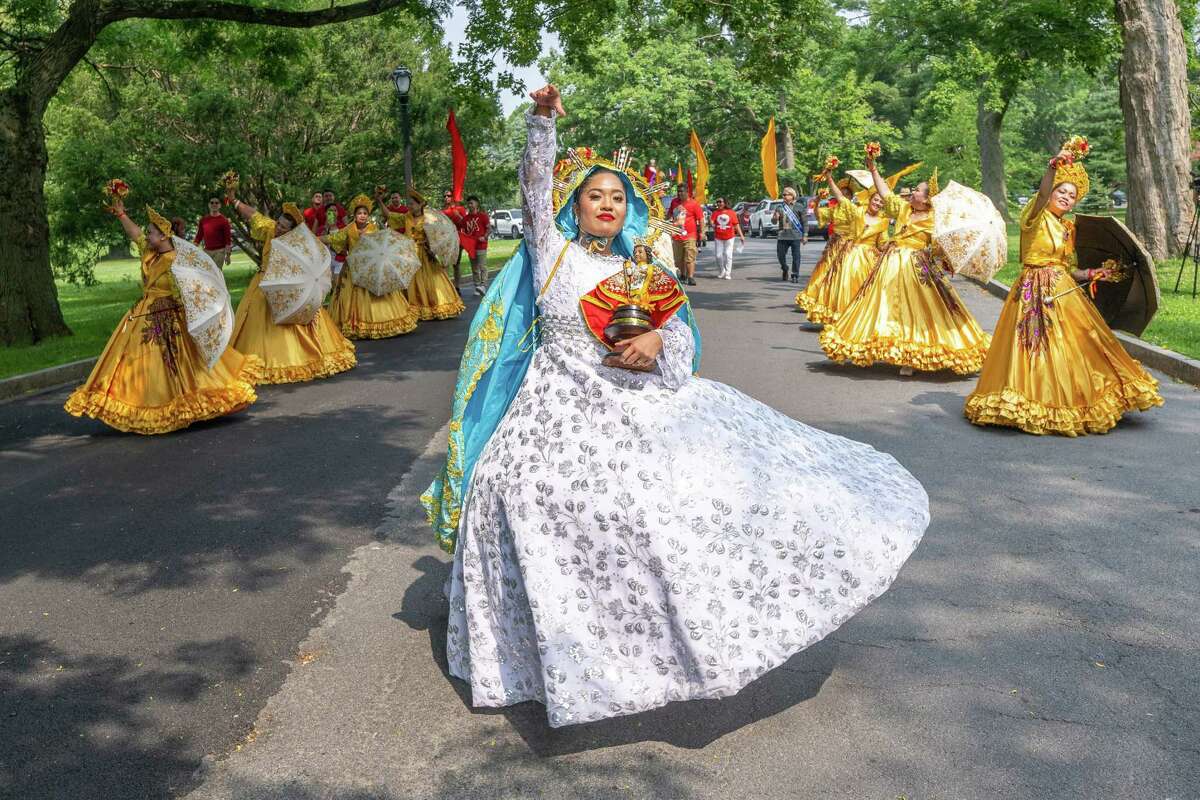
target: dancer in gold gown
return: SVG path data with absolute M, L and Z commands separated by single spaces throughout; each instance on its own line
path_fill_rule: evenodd
M 856 296 L 879 257 L 881 249 L 887 240 L 890 220 L 883 212 L 883 197 L 873 189 L 862 192 L 857 199 L 864 200 L 866 204 L 855 204 L 843 193 L 842 188 L 827 175 L 827 180 L 836 203 L 833 207 L 833 224 L 843 232 L 847 246 L 840 260 L 828 270 L 819 285 L 813 288 L 809 299 L 808 316 L 810 321 L 826 324 L 835 323 Z M 894 187 L 893 178 L 888 178 L 889 186 Z
M 431 250 L 424 229 L 424 214 L 426 203 L 424 195 L 410 187 L 408 212 L 404 215 L 405 233 L 414 240 L 422 266 L 414 276 L 408 288 L 407 297 L 415 312 L 421 320 L 441 320 L 455 318 L 465 310 L 465 305 L 450 280 L 444 268 L 438 263 Z
M 127 216 L 122 200 L 114 199 L 110 209 L 118 218 L 129 238 L 137 244 L 140 253 L 143 294 L 117 326 L 87 380 L 68 398 L 64 409 L 73 416 L 89 416 L 121 431 L 142 434 L 157 434 L 178 430 L 196 422 L 243 410 L 257 399 L 254 388 L 261 364 L 257 358 L 228 347 L 211 370 L 187 331 L 187 321 L 170 270 L 176 255 L 171 238 L 170 222 L 147 206 L 151 224 L 145 232 Z
M 1090 189 L 1086 170 L 1064 149 L 1052 160 L 1041 181 L 1038 194 L 1024 206 L 1020 219 L 1020 251 L 1022 272 L 1005 301 L 978 384 L 965 403 L 965 416 L 975 424 L 1014 427 L 1033 434 L 1053 433 L 1073 437 L 1082 434 L 1108 432 L 1128 410 L 1145 410 L 1163 403 L 1156 380 L 1129 356 L 1077 282 L 1107 279 L 1107 270 L 1076 270 L 1074 223 L 1064 217 Z
M 231 197 L 227 200 L 249 224 L 251 236 L 261 244 L 261 266 L 252 279 L 237 309 L 231 346 L 243 353 L 257 355 L 264 363 L 261 382 L 274 384 L 304 381 L 327 377 L 352 368 L 357 364 L 354 345 L 343 334 L 323 307 L 308 324 L 275 324 L 266 296 L 259 286 L 271 256 L 272 240 L 305 223 L 301 210 L 292 203 L 285 203 L 278 219 L 272 220 L 247 204 Z
M 851 231 L 836 214 L 837 205 L 832 202 L 823 207 L 818 206 L 816 213 L 818 224 L 822 229 L 833 226 L 824 249 L 815 266 L 804 289 L 797 293 L 795 300 L 796 305 L 806 313 L 810 322 L 821 323 L 831 321 L 825 306 L 820 299 L 825 280 L 830 273 L 836 273 L 838 267 L 852 243 L 850 236 Z M 849 187 L 848 179 L 844 179 L 843 184 Z M 825 177 L 829 180 L 829 173 L 825 173 Z
M 879 173 L 873 159 L 866 161 L 877 192 L 882 196 L 884 213 L 895 221 L 895 230 L 857 295 L 835 324 L 826 326 L 820 336 L 820 345 L 832 360 L 866 367 L 878 361 L 900 366 L 902 375 L 911 375 L 913 370 L 932 371 L 948 369 L 964 375 L 979 371 L 990 340 L 962 302 L 932 249 L 933 219 L 930 182 L 921 182 L 906 201 L 895 195 Z
M 344 335 L 353 339 L 367 339 L 385 338 L 408 333 L 417 327 L 418 315 L 410 305 L 403 289 L 380 296 L 373 295 L 367 289 L 354 285 L 350 279 L 351 270 L 348 265 L 341 270 L 336 282 L 330 305 L 330 313 Z M 320 238 L 339 253 L 349 254 L 357 245 L 361 235 L 378 231 L 378 226 L 370 219 L 373 203 L 366 195 L 359 194 L 352 202 L 354 218 L 352 224 Z

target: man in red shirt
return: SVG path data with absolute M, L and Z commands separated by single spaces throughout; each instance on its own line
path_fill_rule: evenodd
M 724 198 L 717 198 L 715 203 L 716 207 L 711 216 L 711 221 L 714 231 L 715 256 L 718 267 L 718 278 L 730 280 L 732 276 L 732 272 L 734 249 L 734 236 L 739 237 L 744 244 L 745 238 L 736 213 L 727 206 Z
M 467 210 L 462 204 L 455 201 L 451 190 L 446 190 L 443 195 L 444 205 L 442 210 L 451 220 L 459 230 L 460 244 L 458 259 L 454 266 L 454 285 L 457 292 L 458 282 L 461 275 L 461 270 L 460 266 L 466 242 L 463 240 L 469 240 L 469 236 L 464 232 L 463 227 L 467 214 Z
M 703 211 L 697 202 L 689 195 L 686 185 L 681 183 L 677 187 L 677 193 L 670 206 L 669 215 L 675 225 L 682 229 L 682 233 L 672 237 L 675 266 L 679 273 L 680 280 L 690 286 L 696 286 L 694 278 L 699 242 L 705 235 Z
M 461 230 L 463 235 L 468 237 L 468 249 L 476 295 L 484 296 L 488 276 L 487 253 L 490 218 L 488 214 L 481 209 L 478 197 L 470 196 L 467 201 L 467 209 Z
M 324 204 L 324 194 L 321 190 L 313 193 L 309 207 L 303 210 L 303 215 L 306 226 L 317 236 L 319 237 L 325 234 L 325 226 L 326 222 Z
M 209 213 L 200 218 L 198 222 L 194 243 L 199 244 L 218 266 L 223 268 L 231 260 L 232 239 L 230 222 L 220 211 L 221 203 L 219 198 L 213 197 L 208 200 Z

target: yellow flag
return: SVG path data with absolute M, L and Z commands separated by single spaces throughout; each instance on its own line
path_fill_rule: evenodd
M 694 178 L 694 198 L 699 203 L 704 205 L 707 201 L 707 183 L 710 173 L 709 164 L 702 145 L 695 131 L 692 129 L 690 145 L 696 157 L 697 166 Z
M 777 158 L 774 116 L 772 117 L 768 125 L 767 131 L 761 142 L 761 155 L 764 184 L 767 195 L 772 199 L 778 199 L 779 193 L 777 171 Z

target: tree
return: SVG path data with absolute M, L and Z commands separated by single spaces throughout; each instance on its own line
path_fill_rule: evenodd
M 1129 225 L 1156 259 L 1181 253 L 1196 209 L 1190 186 L 1191 121 L 1188 103 L 1188 48 L 1176 0 L 1116 0 L 1116 11 L 1124 42 L 1120 71 L 1120 99 L 1124 115 L 1127 169 L 1129 174 Z
M 415 6 L 415 0 L 361 0 L 352 4 L 305 11 L 253 6 L 219 0 L 73 0 L 62 14 L 57 3 L 6 1 L 1 12 L 4 28 L 0 33 L 0 52 L 5 52 L 0 87 L 0 181 L 7 190 L 0 195 L 0 345 L 32 343 L 45 337 L 69 333 L 58 305 L 51 267 L 44 185 L 48 159 L 43 118 L 50 102 L 76 65 L 85 61 L 90 50 L 106 27 L 127 19 L 212 19 L 281 27 L 306 28 L 379 14 L 392 9 Z
M 413 66 L 410 100 L 416 186 L 436 197 L 449 180 L 448 138 L 445 130 L 446 108 L 455 107 L 467 146 L 474 152 L 495 139 L 499 121 L 496 98 L 456 88 L 450 55 L 435 30 L 403 13 L 386 20 L 360 20 L 304 32 L 199 23 L 185 27 L 149 19 L 125 24 L 120 37 L 108 36 L 89 55 L 98 70 L 78 70 L 69 77 L 45 115 L 50 158 L 47 185 L 52 259 L 56 275 L 86 282 L 98 255 L 120 240 L 121 233 L 99 206 L 98 188 L 107 177 L 120 176 L 134 186 L 134 208 L 148 202 L 166 214 L 193 222 L 222 172 L 232 167 L 242 175 L 242 198 L 269 214 L 277 213 L 285 199 L 304 204 L 315 190 L 332 187 L 344 201 L 379 184 L 402 190 L 402 152 L 395 95 L 387 76 L 398 62 Z M 477 193 L 490 174 L 486 157 L 473 158 L 470 188 Z M 148 40 L 157 43 L 151 50 L 140 45 Z
M 279 8 L 228 0 L 0 0 L 0 178 L 7 188 L 0 203 L 0 345 L 29 343 L 45 337 L 69 333 L 58 307 L 51 267 L 45 189 L 47 162 L 44 116 L 60 86 L 80 63 L 93 67 L 87 54 L 114 23 L 138 19 L 177 20 L 216 20 L 284 28 L 309 28 L 403 9 L 434 24 L 435 13 L 445 13 L 446 0 L 367 0 L 309 10 L 295 7 L 305 0 L 275 0 Z M 498 52 L 516 66 L 530 64 L 537 55 L 545 31 L 556 33 L 568 57 L 586 50 L 598 32 L 613 26 L 615 20 L 661 20 L 671 9 L 721 35 L 739 37 L 765 74 L 794 64 L 794 52 L 781 49 L 810 14 L 830 13 L 824 0 L 771 0 L 759 4 L 752 16 L 732 4 L 713 4 L 703 0 L 487 0 L 469 2 L 468 40 L 460 50 L 461 82 L 482 87 Z M 501 84 L 516 85 L 511 76 L 501 76 Z M 648 23 L 642 31 L 662 35 Z
M 1073 63 L 1095 69 L 1104 63 L 1116 45 L 1108 0 L 1062 0 L 1050 4 L 1039 0 L 1009 0 L 1003 4 L 978 0 L 876 0 L 870 6 L 873 24 L 920 58 L 932 53 L 954 63 L 962 84 L 977 88 L 975 118 L 983 191 L 1007 219 L 1008 215 L 1002 132 L 1004 118 L 1025 82 L 1041 71 Z

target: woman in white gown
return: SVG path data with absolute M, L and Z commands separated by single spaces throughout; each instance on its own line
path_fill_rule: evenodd
M 480 412 L 469 404 L 492 370 L 476 358 L 481 349 L 509 346 L 512 325 L 502 331 L 503 277 L 498 278 L 474 323 L 456 399 L 447 467 L 422 499 L 443 545 L 453 553 L 447 647 L 450 672 L 470 684 L 475 706 L 504 706 L 533 699 L 545 705 L 551 727 L 649 710 L 670 701 L 727 696 L 830 633 L 888 588 L 928 526 L 928 499 L 920 483 L 890 456 L 865 445 L 803 425 L 725 385 L 693 376 L 694 329 L 677 313 L 663 327 L 620 345 L 624 364 L 654 368 L 649 373 L 599 365 L 607 351 L 585 324 L 580 298 L 622 268 L 631 241 L 662 208 L 631 169 L 587 167 L 568 185 L 555 172 L 555 114 L 563 112 L 556 89 L 535 92 L 521 172 L 529 260 L 517 256 L 507 269 L 532 270 L 532 286 L 539 287 L 540 341 L 484 437 L 461 436 Z

